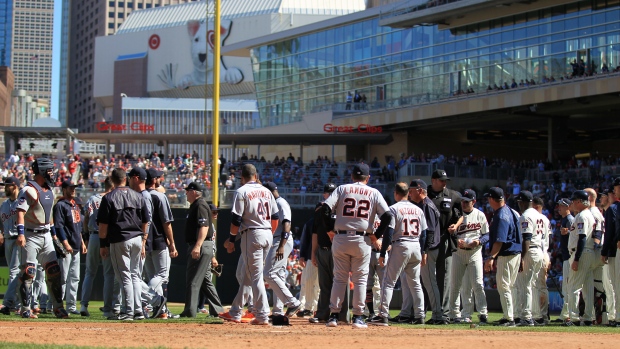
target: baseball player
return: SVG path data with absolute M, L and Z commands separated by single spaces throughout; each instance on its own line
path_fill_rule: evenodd
M 254 318 L 250 323 L 254 325 L 269 325 L 268 318 L 269 311 L 263 277 L 263 264 L 273 240 L 273 233 L 277 230 L 279 218 L 277 204 L 272 194 L 267 188 L 256 182 L 257 178 L 256 168 L 251 164 L 245 164 L 242 168 L 242 187 L 236 190 L 234 197 L 232 212 L 233 217 L 230 229 L 230 237 L 224 246 L 230 254 L 234 251 L 234 244 L 237 235 L 241 233 L 241 249 L 245 264 L 245 277 L 250 281 L 254 300 Z M 229 321 L 241 322 L 241 309 L 232 309 L 221 317 Z M 243 292 L 243 287 L 239 288 L 238 295 Z
M 115 278 L 119 280 L 121 285 L 122 303 L 121 314 L 107 319 L 113 320 L 131 321 L 143 318 L 141 299 L 141 261 L 145 256 L 145 247 L 148 236 L 148 224 L 150 220 L 149 209 L 143 196 L 126 186 L 127 176 L 124 170 L 120 168 L 112 170 L 111 178 L 115 189 L 103 197 L 97 217 L 99 225 L 99 239 L 108 239 L 110 245 L 109 249 L 111 261 L 114 269 Z
M 63 278 L 66 282 L 63 286 L 63 293 L 65 297 L 67 308 L 70 314 L 79 314 L 76 308 L 78 286 L 80 279 L 80 253 L 86 254 L 86 246 L 82 237 L 82 224 L 80 209 L 74 200 L 75 196 L 75 185 L 68 180 L 62 183 L 61 189 L 63 195 L 53 208 L 54 226 L 60 236 L 65 236 L 73 251 L 63 258 L 60 264 Z
M 540 213 L 532 207 L 533 195 L 528 191 L 521 191 L 516 198 L 521 211 L 521 215 L 519 219 L 519 231 L 521 235 L 522 241 L 521 263 L 519 269 L 519 273 L 516 280 L 517 294 L 515 312 L 521 319 L 517 326 L 534 326 L 534 322 L 532 318 L 532 294 L 538 274 L 542 267 L 543 259 L 543 254 L 542 239 L 545 229 L 544 222 Z M 537 300 L 534 306 L 539 307 Z
M 406 283 L 403 288 L 408 287 L 414 300 L 415 307 L 413 323 L 424 324 L 424 298 L 420 278 L 420 265 L 426 263 L 426 255 L 421 253 L 421 246 L 424 246 L 426 237 L 426 219 L 422 210 L 408 200 L 409 187 L 404 183 L 396 183 L 394 191 L 395 204 L 389 207 L 392 218 L 387 231 L 384 235 L 380 251 L 379 264 L 385 267 L 385 276 L 382 282 L 381 304 L 379 314 L 370 320 L 370 325 L 388 326 L 389 307 L 394 287 L 401 273 L 406 274 Z M 385 258 L 387 250 L 391 244 L 391 256 L 386 264 Z
M 274 295 L 272 315 L 284 315 L 289 318 L 295 315 L 301 308 L 301 303 L 292 295 L 285 282 L 285 274 L 288 257 L 293 249 L 293 239 L 290 238 L 291 218 L 291 210 L 287 201 L 279 195 L 276 184 L 272 182 L 267 182 L 263 185 L 272 193 L 278 207 L 279 217 L 279 221 L 277 229 L 274 233 L 272 245 L 267 255 L 264 270 L 264 277 L 272 290 Z M 285 315 L 283 312 L 283 307 L 284 303 L 287 307 Z
M 568 293 L 570 290 L 570 282 L 569 278 L 570 274 L 570 264 L 569 260 L 571 255 L 568 249 L 569 236 L 570 230 L 574 222 L 574 218 L 570 210 L 571 204 L 571 200 L 566 198 L 558 200 L 558 211 L 562 218 L 560 222 L 560 248 L 562 256 L 563 265 L 563 269 L 562 273 L 563 277 L 562 285 L 563 303 L 563 307 L 561 311 L 560 318 L 561 322 L 570 317 L 568 309 Z
M 536 326 L 543 326 L 548 324 L 549 320 L 548 316 L 549 300 L 549 296 L 548 289 L 546 284 L 548 271 L 551 266 L 549 253 L 548 252 L 550 244 L 549 240 L 552 233 L 552 228 L 549 220 L 542 212 L 544 205 L 544 201 L 539 197 L 533 197 L 533 208 L 537 210 L 541 215 L 543 222 L 543 231 L 541 240 L 543 254 L 542 252 L 543 262 L 541 268 L 535 281 L 534 280 L 535 285 L 533 289 L 533 298 L 532 317 Z
M 450 317 L 455 319 L 455 323 L 459 323 L 463 321 L 461 315 L 458 302 L 459 292 L 461 289 L 463 279 L 467 270 L 471 265 L 470 282 L 475 294 L 475 299 L 477 308 L 480 314 L 479 318 L 481 324 L 487 324 L 487 309 L 486 296 L 484 291 L 482 247 L 488 242 L 489 238 L 488 232 L 489 228 L 486 216 L 479 210 L 474 208 L 476 201 L 476 193 L 472 189 L 468 189 L 463 192 L 461 200 L 461 205 L 463 213 L 463 218 L 460 224 L 453 228 L 457 241 L 458 250 L 453 255 L 452 267 L 451 274 Z M 471 292 L 465 288 L 466 293 L 463 297 L 468 297 Z
M 32 281 L 36 273 L 37 263 L 41 264 L 45 270 L 47 278 L 47 285 L 52 297 L 54 315 L 58 318 L 65 319 L 69 316 L 63 305 L 62 284 L 63 284 L 61 268 L 57 260 L 56 253 L 51 240 L 56 234 L 53 224 L 52 209 L 54 203 L 53 182 L 52 178 L 54 165 L 50 159 L 40 158 L 33 163 L 32 169 L 35 176 L 33 181 L 28 181 L 26 186 L 20 190 L 17 207 L 17 230 L 18 234 L 17 245 L 22 248 L 20 261 L 21 271 L 18 279 L 19 299 L 21 303 L 21 317 L 26 318 L 38 318 L 31 311 Z M 71 247 L 64 238 L 63 244 L 67 251 L 72 252 Z
M 317 307 L 319 293 L 318 270 L 312 261 L 317 257 L 312 255 L 312 231 L 314 223 L 314 219 L 312 218 L 307 221 L 302 230 L 300 249 L 300 255 L 299 262 L 303 269 L 301 280 L 300 300 L 302 309 L 297 314 L 298 317 L 305 317 L 312 318 Z
M 15 244 L 18 236 L 16 228 L 17 206 L 17 200 L 20 189 L 20 182 L 18 178 L 14 177 L 8 177 L 0 185 L 4 185 L 6 199 L 0 207 L 1 221 L 0 229 L 2 233 L 0 236 L 0 245 L 4 244 L 5 257 L 9 271 L 8 287 L 4 297 L 2 306 L 0 308 L 0 313 L 7 315 L 11 315 L 11 310 L 17 307 L 17 276 L 19 272 L 20 250 Z
M 593 274 L 592 285 L 585 286 L 591 288 L 593 287 L 595 291 L 595 295 L 599 295 L 603 293 L 609 296 L 610 301 L 607 305 L 608 307 L 613 306 L 613 301 L 610 300 L 613 298 L 613 289 L 606 275 L 607 271 L 602 260 L 601 250 L 602 248 L 605 225 L 605 221 L 600 209 L 596 205 L 597 194 L 595 190 L 591 188 L 586 188 L 585 190 L 588 195 L 590 203 L 590 209 L 595 219 L 595 225 L 593 233 L 595 260 L 593 264 L 594 269 Z M 602 322 L 602 319 L 595 319 L 598 323 Z M 607 195 L 604 196 L 607 200 Z
M 582 293 L 585 304 L 585 308 L 582 325 L 591 326 L 594 318 L 594 299 L 593 288 L 587 287 L 593 285 L 593 275 L 595 258 L 593 234 L 596 222 L 591 210 L 589 210 L 590 204 L 587 191 L 577 190 L 571 195 L 572 206 L 576 213 L 574 222 L 570 229 L 569 242 L 568 247 L 571 254 L 569 261 L 571 268 L 569 278 L 570 290 L 566 296 L 568 298 L 569 318 L 565 318 L 564 326 L 574 326 L 575 322 L 579 322 L 579 314 L 578 305 L 580 292 Z
M 494 215 L 489 228 L 489 242 L 491 249 L 489 256 L 490 258 L 485 261 L 484 266 L 485 271 L 489 272 L 493 270 L 494 261 L 496 261 L 496 273 L 497 287 L 503 311 L 503 318 L 498 322 L 498 326 L 515 327 L 512 291 L 515 284 L 520 264 L 521 251 L 522 249 L 521 236 L 518 229 L 518 223 L 519 215 L 513 210 L 505 204 L 504 193 L 502 189 L 497 187 L 492 187 L 484 196 L 488 198 L 489 204 L 494 211 Z
M 348 290 L 349 272 L 354 286 L 352 305 L 353 309 L 353 328 L 368 328 L 363 317 L 365 304 L 364 299 L 368 274 L 371 246 L 379 247 L 377 241 L 383 234 L 391 220 L 391 213 L 387 204 L 379 191 L 366 185 L 370 177 L 369 168 L 366 164 L 356 164 L 353 168 L 351 177 L 354 183 L 339 186 L 325 201 L 319 209 L 326 213 L 322 217 L 330 217 L 332 211 L 336 214 L 332 239 L 332 250 L 334 262 L 334 279 L 330 301 L 330 308 L 331 314 L 326 326 L 331 327 L 337 327 L 344 295 Z M 374 220 L 378 213 L 382 219 L 376 233 L 372 235 Z
M 203 313 L 207 313 L 213 317 L 218 317 L 220 313 L 224 312 L 218 293 L 212 282 L 206 289 L 201 289 L 198 302 L 198 312 Z M 220 266 L 216 258 L 217 248 L 215 242 L 213 245 L 213 254 L 208 268 L 205 272 L 205 280 L 212 281 L 214 272 L 218 276 L 220 276 L 223 265 Z M 212 216 L 211 228 L 213 231 L 213 241 L 216 241 L 217 231 L 216 223 L 219 213 L 219 208 L 213 204 L 209 204 L 209 208 Z M 205 309 L 204 306 L 208 301 L 209 305 L 209 310 Z M 220 273 L 217 273 L 218 265 Z
M 620 297 L 619 290 L 613 283 L 616 273 L 616 257 L 617 249 L 614 245 L 616 228 L 616 220 L 618 216 L 618 211 L 620 203 L 614 192 L 614 185 L 608 190 L 608 199 L 609 205 L 605 211 L 604 215 L 605 225 L 603 244 L 601 252 L 601 260 L 604 264 L 603 277 L 610 281 L 612 285 L 611 290 L 613 297 L 606 292 L 607 309 L 609 322 L 609 327 L 616 327 L 617 324 L 616 319 L 618 317 L 616 311 L 618 299 Z
M 612 268 L 610 268 L 610 276 L 612 280 L 615 293 L 615 309 L 616 317 L 615 319 L 616 327 L 620 327 L 620 256 L 618 256 L 618 251 L 616 251 L 615 266 L 615 271 L 611 272 Z M 616 244 L 616 248 L 620 250 L 620 214 L 617 214 L 614 223 L 614 229 L 612 234 L 613 240 L 613 244 Z M 613 192 L 615 197 L 620 201 L 620 178 L 616 178 L 613 183 Z M 620 205 L 620 204 L 616 203 L 616 206 Z M 609 248 L 613 248 L 613 246 Z
M 375 279 L 378 279 L 381 284 L 383 282 L 385 266 L 388 262 L 388 254 L 385 255 L 384 260 L 384 265 L 380 265 L 379 261 L 381 249 L 375 248 L 373 245 L 370 255 L 369 272 L 368 276 L 365 302 L 368 313 L 368 320 L 376 317 L 374 303 L 374 293 Z M 379 227 L 380 218 L 376 216 L 374 221 L 373 232 Z M 378 239 L 378 244 L 382 244 L 382 239 Z M 381 295 L 380 286 L 379 288 L 379 302 Z M 388 253 L 390 250 L 392 246 L 388 246 Z M 376 311 L 379 311 L 378 306 Z
M 97 220 L 100 204 L 103 197 L 113 189 L 113 184 L 109 176 L 104 181 L 104 193 L 101 194 L 97 193 L 89 198 L 86 205 L 86 212 L 84 220 L 84 225 L 89 235 L 87 252 L 85 273 L 82 285 L 81 304 L 80 315 L 86 317 L 90 316 L 88 308 L 94 282 L 100 262 L 103 264 L 103 274 L 104 278 L 103 289 L 103 317 L 113 317 L 115 313 L 120 313 L 120 285 L 114 276 L 114 272 L 109 255 L 109 246 L 103 246 L 100 241 Z

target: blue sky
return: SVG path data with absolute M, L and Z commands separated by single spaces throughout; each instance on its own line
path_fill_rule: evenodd
M 62 13 L 62 0 L 55 0 L 54 5 L 53 51 L 52 62 L 52 88 L 50 117 L 58 119 L 58 99 L 60 72 L 60 41 Z

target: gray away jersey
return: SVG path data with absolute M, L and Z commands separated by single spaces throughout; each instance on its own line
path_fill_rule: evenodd
M 3 233 L 7 236 L 17 236 L 16 224 L 17 212 L 17 206 L 18 200 L 14 200 L 6 199 L 0 207 L 0 212 L 1 216 Z
M 292 221 L 292 216 L 290 206 L 284 198 L 280 197 L 276 199 L 276 203 L 278 208 L 279 216 L 279 223 L 277 228 L 275 232 L 274 231 L 274 236 L 279 238 L 282 232 L 283 228 L 283 221 L 285 220 Z
M 100 204 L 102 200 L 103 196 L 100 194 L 96 194 L 91 196 L 87 202 L 86 207 L 86 213 L 89 218 L 88 224 L 88 228 L 89 232 L 94 232 L 99 230 L 97 221 L 97 217 L 99 210 Z
M 390 209 L 379 191 L 360 182 L 356 183 L 341 185 L 323 202 L 327 204 L 336 215 L 335 230 L 356 231 L 361 232 L 372 233 L 375 214 L 381 215 Z
M 234 196 L 232 213 L 242 217 L 240 231 L 247 229 L 271 229 L 271 216 L 278 213 L 278 208 L 274 197 L 270 191 L 261 184 L 254 182 L 250 182 L 237 189 Z
M 407 200 L 398 202 L 391 206 L 389 208 L 393 216 L 389 226 L 394 229 L 394 233 L 392 237 L 392 241 L 400 240 L 415 241 L 419 241 L 419 236 L 421 232 L 427 229 L 426 219 L 423 211 L 417 206 Z

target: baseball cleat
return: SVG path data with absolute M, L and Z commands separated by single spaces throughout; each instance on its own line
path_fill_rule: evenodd
M 547 324 L 545 320 L 541 318 L 539 319 L 534 319 L 533 322 L 534 320 L 534 325 L 537 326 L 545 326 Z
M 452 322 L 454 324 L 461 324 L 467 322 L 465 321 L 461 318 L 454 318 Z
M 176 319 L 180 318 L 180 315 L 179 314 L 175 314 L 171 312 L 170 312 L 169 308 L 166 312 L 168 320 L 169 319 Z
M 54 310 L 54 314 L 56 317 L 57 318 L 61 319 L 65 319 L 69 318 L 69 314 L 67 312 L 64 308 L 58 308 Z
M 593 326 L 593 322 L 591 321 L 582 321 L 581 326 L 585 326 L 588 327 Z
M 568 319 L 564 321 L 561 326 L 568 327 L 570 327 L 575 326 L 575 322 L 574 324 L 570 319 Z
M 400 315 L 398 315 L 394 317 L 388 317 L 388 321 L 390 322 L 399 323 L 403 323 L 402 319 L 405 322 L 409 321 L 409 319 L 411 318 Z
M 304 310 L 299 312 L 298 312 L 296 316 L 300 318 L 311 318 L 315 315 L 309 310 Z
M 424 318 L 410 318 L 410 321 L 406 323 L 416 325 L 424 325 L 425 323 L 425 322 Z
M 249 323 L 255 318 L 254 314 L 248 311 L 246 311 L 242 316 L 240 320 L 241 323 Z
M 144 313 L 135 313 L 133 319 L 136 320 L 144 320 L 145 318 L 146 317 L 142 314 Z
M 168 319 L 168 314 L 169 313 L 165 312 L 156 317 L 158 319 Z
M 41 309 L 39 308 L 33 308 L 32 311 L 32 313 L 37 315 L 41 313 Z
M 617 325 L 616 321 L 612 320 L 609 320 L 609 323 L 605 326 L 610 327 L 617 327 Z
M 521 327 L 535 326 L 533 319 L 529 318 L 531 319 L 524 319 L 520 320 L 520 322 L 516 324 L 516 326 Z
M 71 310 L 70 309 L 69 313 L 75 315 L 80 315 L 80 312 L 79 312 L 75 309 Z
M 208 314 L 208 310 L 205 308 L 201 308 L 203 309 L 198 309 L 198 313 L 207 314 Z
M 27 310 L 21 313 L 21 315 L 22 318 L 36 319 L 38 318 L 37 315 L 36 315 L 29 310 Z
M 484 325 L 488 324 L 488 319 L 487 315 L 479 315 L 479 323 L 480 325 Z
M 381 326 L 389 326 L 388 319 L 379 315 L 373 317 L 369 322 L 370 325 Z
M 515 322 L 513 321 L 505 321 L 507 322 L 500 323 L 495 326 L 506 327 L 516 327 Z
M 160 296 L 160 301 L 158 305 L 153 307 L 152 316 L 152 317 L 156 318 L 163 313 L 165 309 L 165 305 L 167 301 L 166 297 L 162 296 Z
M 316 324 L 322 323 L 326 323 L 328 321 L 320 319 L 315 317 L 311 317 L 310 319 L 309 317 L 309 323 Z
M 287 307 L 287 310 L 284 316 L 288 317 L 289 318 L 293 317 L 296 314 L 301 310 L 301 304 L 300 302 L 297 306 L 289 307 Z
M 326 327 L 337 327 L 338 325 L 338 315 L 340 315 L 336 313 L 332 313 L 329 318 L 326 324 Z
M 0 309 L 0 314 L 9 315 L 11 315 L 11 309 L 8 307 L 3 305 Z
M 241 319 L 237 319 L 230 314 L 229 312 L 225 312 L 218 315 L 218 317 L 224 320 L 231 322 L 240 323 L 242 322 Z
M 269 321 L 261 320 L 254 318 L 250 323 L 251 325 L 268 326 L 269 326 Z
M 364 329 L 368 327 L 364 320 L 364 319 L 362 315 L 355 315 L 354 317 L 353 315 L 352 327 L 355 328 Z

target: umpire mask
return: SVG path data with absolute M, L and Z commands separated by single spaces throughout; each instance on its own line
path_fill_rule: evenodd
M 53 161 L 47 158 L 37 158 L 33 164 L 33 172 L 35 175 L 39 175 L 43 177 L 49 189 L 52 189 L 54 186 L 54 181 L 53 177 L 54 169 L 54 165 Z

